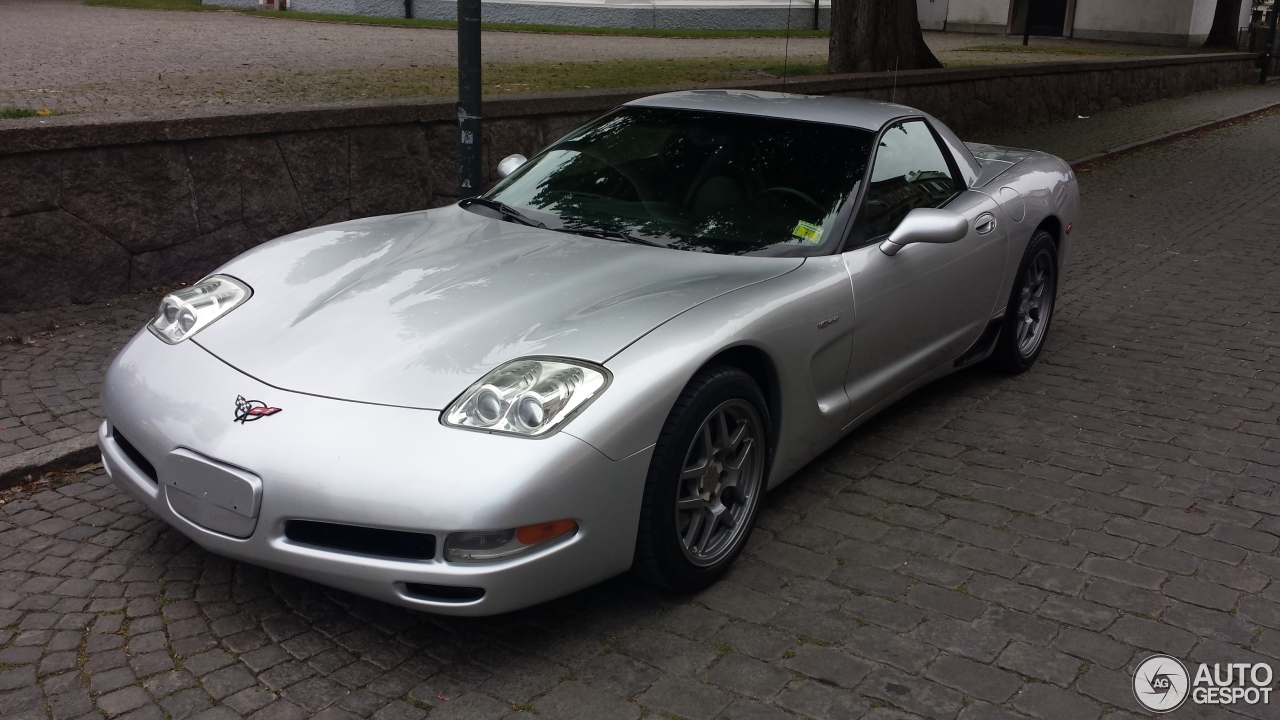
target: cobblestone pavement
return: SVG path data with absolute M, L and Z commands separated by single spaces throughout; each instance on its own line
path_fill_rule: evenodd
M 451 30 L 287 21 L 223 12 L 173 12 L 85 6 L 74 0 L 0 0 L 0 106 L 83 112 L 143 113 L 239 104 L 294 105 L 354 99 L 438 94 L 456 74 L 456 34 Z M 783 58 L 783 38 L 695 39 L 537 34 L 488 32 L 484 38 L 485 60 L 492 64 L 683 58 Z M 1189 51 L 1063 39 L 1035 41 L 1048 47 L 1070 46 L 1070 53 L 974 52 L 964 46 L 1020 43 L 1020 37 L 928 33 L 928 41 L 944 61 L 971 64 L 1112 58 L 1126 54 L 1153 54 Z M 826 38 L 792 38 L 789 47 L 790 58 L 801 61 L 825 60 L 827 52 Z M 1098 55 L 1080 54 L 1096 47 Z
M 297 718 L 302 716 L 401 718 L 789 718 L 1122 720 L 1139 714 L 1129 684 L 1135 663 L 1155 651 L 1196 662 L 1273 662 L 1280 657 L 1280 397 L 1278 368 L 1280 273 L 1273 244 L 1280 235 L 1280 115 L 1272 115 L 1116 160 L 1081 176 L 1085 212 L 1048 349 L 1032 372 L 1014 379 L 968 371 L 924 389 L 848 438 L 770 496 L 748 551 L 722 583 L 693 598 L 660 593 L 621 578 L 532 609 L 488 619 L 450 619 L 401 610 L 208 555 L 109 486 L 98 469 L 6 493 L 0 509 L 0 710 L 5 718 Z M 1273 706 L 1180 709 L 1174 718 L 1278 717 Z
M 141 294 L 45 311 L 0 315 L 0 459 L 94 432 L 101 420 L 98 393 L 102 375 L 113 354 L 144 324 L 158 305 L 158 294 Z

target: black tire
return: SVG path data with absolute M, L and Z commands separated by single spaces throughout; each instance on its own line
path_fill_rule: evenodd
M 995 369 L 1006 374 L 1021 374 L 1035 363 L 1047 340 L 1056 300 L 1058 273 L 1056 241 L 1050 233 L 1038 229 L 1029 243 L 1019 267 L 1008 303 L 998 339 L 989 363 Z M 1048 272 L 1039 294 L 1045 295 L 1045 302 L 1035 303 L 1035 289 L 1038 272 Z M 1033 323 L 1043 323 L 1032 332 L 1027 329 Z M 1023 307 L 1026 299 L 1031 299 L 1028 307 Z M 1034 333 L 1033 341 L 1028 341 L 1028 335 Z
M 765 491 L 771 451 L 768 410 L 762 391 L 750 375 L 732 366 L 712 366 L 699 371 L 679 396 L 661 432 L 652 457 L 642 503 L 633 570 L 643 581 L 685 593 L 709 586 L 729 568 L 748 541 Z M 737 516 L 725 515 L 723 523 L 733 519 L 734 537 L 722 537 L 718 552 L 703 558 L 696 558 L 697 548 L 689 549 L 683 532 L 695 527 L 689 518 L 698 510 L 677 512 L 677 497 L 714 481 L 713 499 L 723 508 L 730 508 Z M 688 468 L 686 462 L 700 452 L 694 445 L 696 437 L 700 446 L 711 447 L 711 434 L 703 440 L 703 426 L 723 416 L 731 422 L 738 417 L 744 429 L 739 448 L 748 435 L 753 412 L 758 435 L 747 450 L 742 450 L 738 470 L 730 466 L 738 461 L 736 449 L 731 459 L 721 464 L 708 452 L 705 463 L 709 470 L 699 479 L 680 479 Z M 728 487 L 745 479 L 747 463 L 759 471 L 758 485 L 750 497 L 733 498 Z M 712 532 L 727 525 L 711 522 Z M 704 531 L 709 515 L 702 515 Z M 696 528 L 690 534 L 701 534 Z

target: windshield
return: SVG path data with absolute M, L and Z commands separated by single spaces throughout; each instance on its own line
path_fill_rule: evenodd
M 725 254 L 808 255 L 839 242 L 834 229 L 840 212 L 864 173 L 873 134 L 857 128 L 764 117 L 668 109 L 624 107 L 577 131 L 535 157 L 488 193 L 487 197 L 555 230 L 601 230 L 672 248 Z

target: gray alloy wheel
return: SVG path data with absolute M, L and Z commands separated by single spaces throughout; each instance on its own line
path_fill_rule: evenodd
M 762 440 L 764 436 L 760 418 L 749 402 L 735 398 L 722 403 L 702 422 L 686 454 L 677 488 L 675 529 L 685 556 L 691 563 L 703 567 L 718 564 L 735 548 L 759 499 L 763 478 Z
M 1020 298 L 1015 323 L 1017 346 L 1020 355 L 1025 358 L 1033 357 L 1038 351 L 1047 333 L 1053 306 L 1056 272 L 1054 259 L 1047 249 L 1042 249 L 1028 263 L 1020 279 Z
M 642 499 L 632 572 L 653 584 L 684 593 L 703 589 L 725 573 L 748 543 L 767 486 L 772 447 L 768 406 L 759 384 L 745 370 L 727 365 L 714 365 L 698 371 L 677 399 L 656 441 Z
M 1038 229 L 1031 239 L 1025 252 L 1006 309 L 999 336 L 989 362 L 995 369 L 1008 374 L 1018 374 L 1026 371 L 1033 365 L 1045 345 L 1052 319 L 1057 287 L 1057 244 L 1052 234 Z

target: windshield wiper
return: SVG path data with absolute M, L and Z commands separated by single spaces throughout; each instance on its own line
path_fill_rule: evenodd
M 565 228 L 557 228 L 558 231 L 573 234 L 602 239 L 616 240 L 636 244 L 640 244 L 655 247 L 665 247 L 664 245 L 636 236 L 624 231 L 593 228 Z
M 461 200 L 460 205 L 464 208 L 474 204 L 494 210 L 502 214 L 504 218 L 508 218 L 520 224 L 537 228 L 547 229 L 546 225 L 525 215 L 507 204 L 481 196 Z
M 551 229 L 546 224 L 531 218 L 505 203 L 481 196 L 464 199 L 458 203 L 464 208 L 474 204 L 479 205 L 497 211 L 505 218 L 527 226 L 544 229 Z M 554 229 L 561 232 L 578 235 L 619 241 L 656 247 L 666 247 L 659 243 L 633 235 L 625 231 L 594 228 L 575 228 L 563 227 Z

